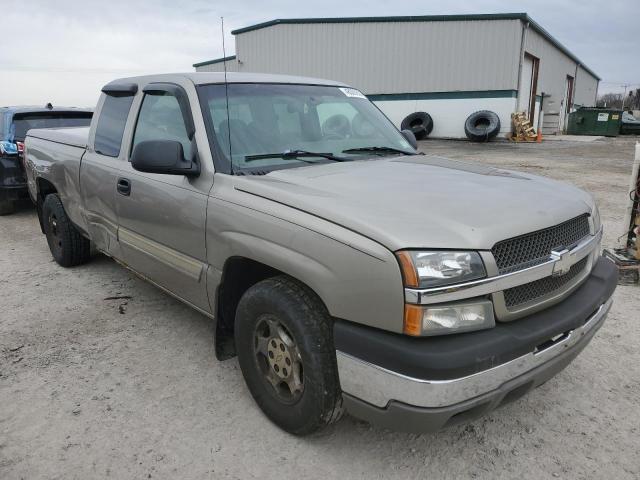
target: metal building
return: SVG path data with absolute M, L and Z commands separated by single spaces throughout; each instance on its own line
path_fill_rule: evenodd
M 477 110 L 492 110 L 500 116 L 502 136 L 511 131 L 511 112 L 526 111 L 535 128 L 542 102 L 544 135 L 560 132 L 564 129 L 568 113 L 577 106 L 595 106 L 599 77 L 525 13 L 505 14 L 339 18 L 278 19 L 233 31 L 236 54 L 225 59 L 228 71 L 293 74 L 337 80 L 356 86 L 373 101 L 399 126 L 404 117 L 413 112 L 426 111 L 434 120 L 433 137 L 463 137 L 465 117 Z M 223 71 L 224 58 L 195 64 L 196 71 Z
M 236 60 L 236 55 L 224 57 L 221 58 L 194 64 L 193 67 L 199 72 L 223 72 L 225 69 L 229 72 L 238 72 L 238 63 Z

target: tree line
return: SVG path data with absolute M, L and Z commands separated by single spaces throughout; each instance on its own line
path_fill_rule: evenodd
M 605 93 L 598 96 L 596 106 L 605 108 L 618 109 L 623 109 L 623 99 L 624 101 L 624 109 L 640 110 L 640 88 L 634 90 L 630 90 L 626 96 L 626 97 L 621 93 Z

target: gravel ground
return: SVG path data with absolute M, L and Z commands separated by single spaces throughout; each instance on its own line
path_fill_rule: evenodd
M 245 387 L 236 359 L 220 363 L 215 360 L 212 322 L 129 273 L 107 258 L 96 256 L 90 264 L 69 270 L 58 267 L 52 260 L 33 210 L 25 204 L 16 215 L 0 218 L 0 479 L 178 478 L 183 479 L 218 478 L 475 478 L 586 478 L 637 479 L 640 475 L 640 288 L 631 286 L 618 287 L 610 317 L 588 348 L 566 370 L 529 395 L 477 421 L 434 434 L 412 435 L 385 431 L 348 417 L 318 436 L 300 439 L 281 432 L 260 413 Z M 605 245 L 613 245 L 620 229 L 633 153 L 632 138 L 586 142 L 549 142 L 541 145 L 487 144 L 447 141 L 425 141 L 420 146 L 427 152 L 541 174 L 577 184 L 597 195 L 606 232 Z

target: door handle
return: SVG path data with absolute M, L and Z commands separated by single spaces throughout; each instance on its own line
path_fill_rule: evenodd
M 120 194 L 125 196 L 129 196 L 131 192 L 131 183 L 129 179 L 123 178 L 118 178 L 117 183 L 117 190 Z

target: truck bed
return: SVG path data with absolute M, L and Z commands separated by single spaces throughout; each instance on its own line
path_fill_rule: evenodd
M 29 192 L 33 202 L 38 202 L 37 193 L 38 189 L 37 181 L 45 181 L 54 186 L 63 203 L 70 218 L 81 229 L 85 227 L 83 218 L 81 214 L 81 201 L 79 180 L 81 161 L 88 143 L 89 127 L 67 127 L 52 129 L 30 129 L 25 140 L 25 167 Z
M 39 129 L 30 129 L 27 134 L 28 136 L 50 141 L 80 148 L 86 148 L 88 140 L 89 131 L 90 127 L 67 127 L 63 128 Z

